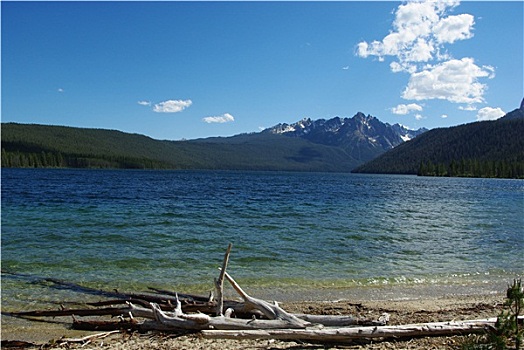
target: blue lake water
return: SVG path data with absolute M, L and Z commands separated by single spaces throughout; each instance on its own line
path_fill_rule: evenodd
M 478 179 L 319 173 L 180 171 L 122 171 L 100 170 L 2 169 L 2 227 L 2 271 L 30 275 L 25 277 L 2 273 L 2 303 L 4 308 L 29 300 L 39 301 L 57 297 L 34 283 L 36 277 L 51 277 L 102 289 L 144 290 L 149 286 L 184 291 L 210 291 L 229 242 L 234 243 L 228 270 L 249 291 L 273 290 L 285 295 L 303 291 L 302 296 L 312 297 L 323 290 L 338 291 L 336 296 L 346 296 L 352 288 L 385 286 L 389 288 L 422 286 L 428 290 L 467 288 L 500 291 L 514 278 L 524 274 L 524 180 Z

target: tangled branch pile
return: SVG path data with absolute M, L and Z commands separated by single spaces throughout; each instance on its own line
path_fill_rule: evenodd
M 225 254 L 219 277 L 215 281 L 216 296 L 205 297 L 152 289 L 153 293 L 141 294 L 98 291 L 102 294 L 112 299 L 95 303 L 87 303 L 85 308 L 75 309 L 46 310 L 12 313 L 10 315 L 20 317 L 46 317 L 73 316 L 72 328 L 95 331 L 158 331 L 166 333 L 182 334 L 198 332 L 207 338 L 262 339 L 298 340 L 319 343 L 347 343 L 360 340 L 463 334 L 481 332 L 487 327 L 496 324 L 497 318 L 454 322 L 441 322 L 388 326 L 389 315 L 384 314 L 378 320 L 360 319 L 349 316 L 338 316 L 299 314 L 288 313 L 275 302 L 271 303 L 248 295 L 226 271 L 231 249 L 231 243 Z M 241 301 L 223 300 L 223 284 L 226 279 L 243 300 Z M 118 318 L 109 320 L 92 319 L 92 316 L 109 316 Z

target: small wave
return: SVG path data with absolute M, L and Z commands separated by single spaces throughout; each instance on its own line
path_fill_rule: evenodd
M 236 264 L 237 263 L 243 264 L 258 263 L 262 263 L 269 262 L 274 263 L 279 262 L 283 262 L 284 260 L 275 257 L 263 256 L 254 256 L 252 257 L 244 257 L 235 259 Z
M 346 235 L 344 238 L 351 241 L 362 241 L 366 240 L 366 237 L 364 235 L 358 234 L 349 234 L 351 235 Z
M 126 243 L 130 242 L 130 238 L 124 235 L 119 234 L 109 233 L 110 234 L 105 234 L 98 237 L 96 238 L 103 242 L 112 243 Z
M 138 267 L 142 269 L 146 267 L 151 266 L 152 268 L 152 260 L 147 258 L 129 257 L 127 258 L 120 259 L 113 261 L 111 262 L 113 263 L 115 267 L 123 269 L 135 269 Z

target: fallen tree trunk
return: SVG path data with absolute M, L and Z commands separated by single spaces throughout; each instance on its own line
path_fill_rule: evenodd
M 297 329 L 304 328 L 302 324 L 298 324 L 284 320 L 276 319 L 270 320 L 252 319 L 237 319 L 224 317 L 231 321 L 217 321 L 215 325 L 214 321 L 220 317 L 211 317 L 210 316 L 199 313 L 195 315 L 200 319 L 205 319 L 210 321 L 211 329 L 217 326 L 217 329 L 234 329 L 233 327 L 227 326 L 222 326 L 227 322 L 231 325 L 238 325 L 249 324 L 249 326 L 244 326 L 238 329 L 255 329 L 251 326 L 256 323 L 262 325 L 264 329 L 271 328 Z M 385 325 L 385 321 L 380 320 L 376 321 L 367 319 L 356 319 L 350 316 L 331 316 L 327 315 L 289 314 L 293 316 L 308 322 L 310 326 L 335 326 L 340 327 L 354 325 L 370 325 L 381 326 Z M 186 314 L 176 308 L 174 312 L 163 312 L 155 303 L 151 309 L 142 307 L 129 303 L 129 307 L 124 309 L 127 313 L 131 313 L 135 317 L 140 317 L 150 319 L 160 319 L 161 323 L 168 324 L 170 319 L 178 317 L 178 318 L 189 319 L 196 314 Z M 171 322 L 173 328 L 176 328 L 177 322 Z M 207 329 L 204 327 L 202 328 L 198 327 L 198 329 Z M 182 327 L 186 329 L 186 324 Z
M 155 318 L 153 311 L 151 307 L 151 303 L 139 300 L 134 300 L 130 302 L 125 300 L 112 300 L 112 301 L 97 303 L 89 303 L 89 305 L 103 305 L 126 304 L 126 306 L 118 307 L 93 308 L 77 309 L 43 310 L 38 310 L 22 312 L 6 313 L 11 316 L 24 318 L 27 317 L 50 317 L 73 316 L 122 316 L 127 317 L 130 312 L 136 317 L 151 319 Z M 365 319 L 357 319 L 351 316 L 312 315 L 308 314 L 289 314 L 312 324 L 318 324 L 329 327 L 342 327 L 354 325 L 385 325 L 385 321 Z M 265 316 L 256 310 L 245 312 L 245 304 L 240 302 L 226 301 L 223 305 L 232 311 L 238 316 L 248 316 L 247 321 L 252 321 L 254 316 Z M 183 314 L 192 313 L 197 313 L 212 314 L 215 306 L 183 305 L 182 310 Z M 165 304 L 159 308 L 164 311 L 169 316 L 174 316 L 173 311 L 173 305 L 169 305 L 167 309 Z M 115 322 L 108 322 L 105 326 L 104 330 L 110 329 L 111 324 L 115 324 L 115 328 L 122 326 Z M 87 321 L 86 326 L 96 328 L 97 324 L 89 325 Z M 77 327 L 85 327 L 78 322 Z M 245 319 L 247 317 L 239 317 Z
M 119 316 L 130 311 L 128 307 L 114 308 L 116 307 L 108 307 L 110 308 L 86 309 L 73 309 L 51 310 L 37 310 L 33 311 L 19 312 L 7 313 L 8 315 L 16 317 L 49 317 L 72 316 Z
M 128 312 L 133 317 L 139 317 L 153 319 L 161 326 L 157 329 L 165 331 L 169 330 L 173 331 L 184 330 L 199 331 L 197 330 L 213 329 L 230 330 L 234 329 L 238 330 L 249 329 L 247 330 L 262 329 L 288 329 L 303 328 L 306 321 L 300 320 L 301 322 L 290 321 L 286 319 L 278 319 L 264 320 L 252 318 L 253 319 L 241 319 L 226 317 L 231 313 L 226 311 L 226 316 L 223 315 L 214 317 L 201 313 L 193 314 L 185 314 L 182 310 L 181 303 L 178 301 L 176 307 L 173 312 L 163 312 L 157 304 L 152 303 L 150 309 L 137 306 L 129 303 Z M 148 327 L 155 327 L 149 323 Z
M 324 326 L 331 327 L 335 327 L 358 326 L 356 325 L 365 326 L 382 326 L 386 325 L 386 320 L 357 319 L 351 316 L 325 315 L 298 314 L 292 314 L 298 318 L 304 320 L 313 324 L 320 324 Z
M 251 331 L 247 330 L 240 331 L 202 330 L 203 338 L 219 339 L 217 338 L 236 339 L 262 339 L 295 340 L 326 343 L 346 343 L 351 342 L 357 339 L 386 338 L 418 337 L 429 336 L 443 336 L 460 335 L 479 332 L 483 331 L 486 327 L 495 325 L 497 318 L 451 322 L 441 322 L 403 325 L 395 326 L 377 326 L 311 329 L 295 329 L 255 330 Z

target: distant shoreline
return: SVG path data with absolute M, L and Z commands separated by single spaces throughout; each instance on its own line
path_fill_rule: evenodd
M 524 177 L 509 177 L 491 176 L 459 175 L 450 176 L 449 174 L 423 173 L 424 174 L 406 173 L 387 173 L 375 172 L 353 171 L 307 170 L 290 170 L 270 169 L 266 170 L 262 169 L 224 169 L 192 168 L 133 168 L 111 167 L 35 167 L 29 166 L 11 167 L 1 166 L 2 170 L 10 169 L 37 170 L 78 171 L 127 171 L 176 172 L 233 172 L 276 173 L 328 173 L 339 174 L 381 176 L 399 176 L 428 178 L 453 178 L 476 179 L 491 179 L 514 180 L 524 180 Z

